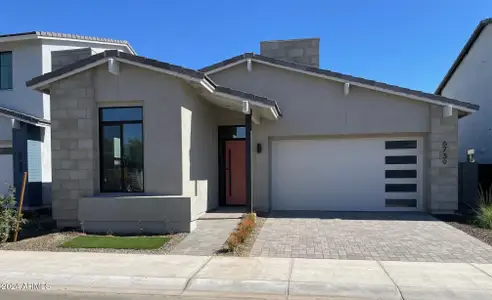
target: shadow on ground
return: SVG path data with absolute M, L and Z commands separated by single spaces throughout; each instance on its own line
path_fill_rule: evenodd
M 359 220 L 384 220 L 407 221 L 437 221 L 434 217 L 428 214 L 420 212 L 341 212 L 319 211 L 273 211 L 268 216 L 268 218 L 274 218 L 313 219 L 322 219 Z

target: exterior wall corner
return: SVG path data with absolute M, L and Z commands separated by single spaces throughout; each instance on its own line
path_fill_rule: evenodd
M 96 191 L 97 174 L 95 161 L 96 157 L 97 135 L 97 110 L 94 98 L 92 75 L 91 70 L 65 79 L 52 85 L 51 89 L 52 93 L 51 99 L 52 105 L 52 120 L 53 124 L 52 131 L 52 169 L 53 173 L 52 200 L 53 218 L 58 221 L 59 226 L 78 223 L 78 202 L 81 197 L 93 195 Z
M 431 213 L 452 213 L 458 209 L 458 113 L 455 109 L 452 116 L 447 117 L 443 117 L 442 112 L 442 107 L 437 105 L 431 105 L 431 110 L 430 131 L 427 138 L 426 156 L 427 158 L 428 174 L 426 174 L 428 184 L 427 197 L 427 210 Z

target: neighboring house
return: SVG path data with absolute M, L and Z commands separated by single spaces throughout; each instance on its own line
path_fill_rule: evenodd
M 195 227 L 197 218 L 210 209 L 226 205 L 244 205 L 257 211 L 289 210 L 396 211 L 425 211 L 433 213 L 452 213 L 457 209 L 458 143 L 457 135 L 458 119 L 476 111 L 478 106 L 453 99 L 325 70 L 319 68 L 319 38 L 301 40 L 262 42 L 260 55 L 248 53 L 231 58 L 200 70 L 194 70 L 139 56 L 113 51 L 106 51 L 28 81 L 26 86 L 51 96 L 53 159 L 53 216 L 60 227 L 84 227 L 85 231 L 139 232 L 192 231 Z
M 480 105 L 480 111 L 469 117 L 460 120 L 459 125 L 459 160 L 462 162 L 473 160 L 481 164 L 492 164 L 492 45 L 492 19 L 485 19 L 480 22 L 454 62 L 435 92 L 438 95 L 461 100 Z
M 35 209 L 47 205 L 50 200 L 52 175 L 51 166 L 50 99 L 49 95 L 35 92 L 25 86 L 25 81 L 40 74 L 47 73 L 62 66 L 109 49 L 114 49 L 128 53 L 136 54 L 130 45 L 125 41 L 47 32 L 27 32 L 12 34 L 0 35 L 0 165 L 0 194 L 6 193 L 9 185 L 14 185 L 18 191 L 21 186 L 23 172 L 28 171 L 28 182 L 24 204 L 25 209 Z

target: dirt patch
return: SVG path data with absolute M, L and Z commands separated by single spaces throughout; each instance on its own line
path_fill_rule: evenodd
M 257 215 L 256 220 L 256 224 L 253 230 L 250 235 L 246 238 L 244 242 L 239 245 L 237 250 L 233 252 L 229 252 L 222 250 L 217 251 L 215 255 L 222 256 L 231 256 L 248 257 L 255 242 L 257 237 L 259 234 L 267 218 L 263 217 L 258 217 Z
M 30 238 L 26 238 L 17 242 L 10 242 L 0 245 L 0 250 L 31 251 L 44 251 L 67 252 L 88 252 L 111 253 L 124 253 L 131 254 L 129 253 L 142 254 L 165 254 L 172 250 L 187 234 L 185 233 L 181 233 L 169 235 L 162 235 L 166 237 L 171 237 L 171 240 L 164 244 L 161 248 L 149 250 L 125 249 L 97 249 L 75 248 L 65 248 L 59 247 L 64 243 L 84 233 L 78 232 L 54 232 Z
M 475 221 L 475 216 L 471 214 L 456 214 L 454 215 L 435 215 L 435 217 L 460 230 L 474 237 L 487 244 L 492 246 L 492 230 L 483 228 L 478 226 Z

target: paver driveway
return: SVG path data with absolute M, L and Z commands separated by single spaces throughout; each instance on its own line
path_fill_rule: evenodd
M 445 223 L 429 215 L 421 213 L 378 213 L 342 212 L 274 212 L 265 223 L 252 249 L 252 256 L 316 258 L 409 261 L 450 262 L 492 263 L 492 247 Z

